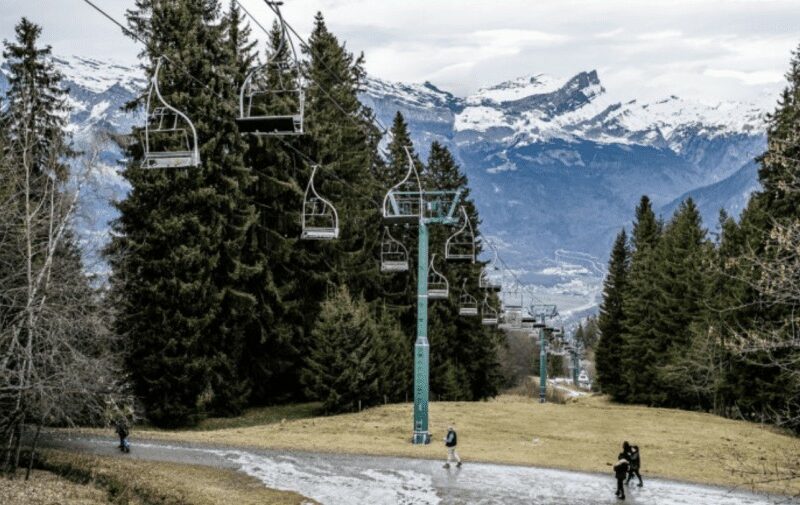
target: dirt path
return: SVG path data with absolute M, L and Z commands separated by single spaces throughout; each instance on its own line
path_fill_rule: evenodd
M 115 439 L 79 436 L 50 435 L 45 442 L 47 446 L 111 456 L 212 466 L 237 469 L 257 478 L 270 488 L 295 491 L 326 505 L 389 504 L 532 504 L 610 504 L 619 502 L 614 495 L 615 483 L 612 476 L 527 467 L 472 463 L 467 462 L 461 469 L 442 469 L 442 462 L 420 459 L 258 450 L 239 448 L 224 448 L 190 444 L 162 443 L 132 439 L 132 453 L 123 456 L 115 449 Z M 656 505 L 763 505 L 781 503 L 799 503 L 780 498 L 720 488 L 647 478 L 644 488 L 629 487 L 626 503 Z

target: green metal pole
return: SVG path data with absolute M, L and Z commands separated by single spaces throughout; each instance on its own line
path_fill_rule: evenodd
M 417 307 L 417 338 L 415 343 L 414 364 L 414 420 L 412 440 L 414 444 L 430 444 L 428 409 L 429 411 L 429 344 L 427 336 L 428 314 L 428 236 L 427 227 L 423 219 L 420 219 L 418 230 L 418 284 Z
M 546 399 L 547 375 L 547 357 L 545 336 L 546 332 L 546 328 L 540 328 L 539 333 L 540 331 L 540 392 L 539 399 L 540 403 L 545 403 Z M 546 324 L 544 316 L 542 318 L 542 323 Z
M 573 366 L 573 384 L 576 388 L 578 385 L 579 371 L 580 367 L 579 356 L 578 350 L 576 342 L 573 342 L 572 356 Z

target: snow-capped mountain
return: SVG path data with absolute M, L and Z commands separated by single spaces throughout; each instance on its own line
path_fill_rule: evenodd
M 564 247 L 604 257 L 616 230 L 631 219 L 633 207 L 642 194 L 649 194 L 656 204 L 668 206 L 673 199 L 737 175 L 764 149 L 764 112 L 753 106 L 730 102 L 708 105 L 670 96 L 652 103 L 612 99 L 601 83 L 597 72 L 583 72 L 565 81 L 542 75 L 521 78 L 483 89 L 461 100 L 428 84 L 417 86 L 393 85 L 377 80 L 370 81 L 363 100 L 375 109 L 382 121 L 387 124 L 396 110 L 403 111 L 423 152 L 428 141 L 436 139 L 452 147 L 469 175 L 488 232 L 504 236 L 513 250 L 535 257 L 551 257 L 554 251 Z M 709 212 L 717 202 L 736 215 L 748 196 L 738 191 L 708 202 Z M 745 185 L 752 192 L 755 172 L 745 170 L 749 176 Z
M 386 125 L 399 109 L 409 122 L 416 145 L 424 155 L 431 140 L 443 142 L 453 150 L 467 173 L 483 220 L 482 230 L 491 236 L 524 277 L 540 285 L 542 298 L 557 298 L 575 313 L 590 309 L 601 286 L 602 270 L 613 238 L 622 226 L 629 225 L 640 196 L 647 193 L 665 218 L 670 216 L 680 201 L 692 195 L 698 202 L 707 225 L 714 228 L 720 207 L 737 216 L 758 184 L 753 158 L 765 149 L 764 112 L 753 105 L 729 102 L 708 105 L 669 95 L 655 102 L 613 98 L 603 86 L 596 71 L 580 73 L 567 80 L 543 75 L 526 76 L 479 90 L 471 96 L 458 98 L 427 83 L 423 85 L 392 84 L 375 79 L 369 81 L 363 99 Z
M 713 227 L 720 207 L 737 216 L 757 185 L 755 164 L 751 160 L 765 149 L 763 111 L 751 105 L 731 102 L 704 104 L 665 94 L 665 99 L 644 103 L 633 97 L 618 99 L 605 89 L 596 70 L 562 79 L 540 74 L 522 77 L 478 90 L 469 97 L 457 97 L 430 84 L 393 83 L 374 78 L 367 79 L 362 98 L 384 125 L 390 125 L 395 112 L 401 111 L 409 122 L 416 147 L 425 157 L 433 139 L 449 145 L 467 173 L 483 220 L 482 231 L 501 247 L 503 256 L 523 274 L 543 287 L 542 296 L 572 296 L 575 311 L 590 309 L 598 290 L 609 247 L 617 231 L 632 220 L 634 207 L 642 194 L 648 194 L 666 218 L 687 195 L 697 198 L 707 224 Z M 136 67 L 75 56 L 55 59 L 66 78 L 72 107 L 71 128 L 78 147 L 86 147 L 97 131 L 128 132 L 132 125 L 142 120 L 141 113 L 121 110 L 146 84 Z M 110 143 L 104 148 L 102 169 L 84 200 L 84 208 L 76 227 L 92 252 L 108 238 L 108 222 L 115 214 L 110 201 L 124 197 L 128 188 L 118 173 L 120 152 Z M 7 85 L 0 65 L 0 92 Z

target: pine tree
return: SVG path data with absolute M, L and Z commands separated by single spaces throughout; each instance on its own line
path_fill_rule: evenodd
M 307 388 L 307 395 L 322 402 L 322 410 L 326 413 L 350 412 L 383 402 L 380 386 L 381 378 L 379 359 L 381 348 L 378 327 L 364 298 L 353 299 L 346 287 L 342 287 L 323 303 L 316 323 L 312 331 L 314 346 L 307 360 L 307 368 L 303 374 L 302 379 Z
M 596 352 L 596 359 L 597 381 L 602 390 L 615 398 L 620 398 L 620 391 L 624 391 L 623 383 L 624 379 L 622 364 L 623 348 L 624 343 L 623 336 L 625 318 L 623 306 L 623 301 L 627 286 L 626 282 L 629 271 L 630 263 L 627 236 L 623 228 L 617 236 L 612 249 L 607 276 L 604 282 L 603 299 L 601 303 L 598 324 L 600 336 Z M 583 339 L 583 328 L 579 327 L 580 338 Z
M 54 177 L 59 182 L 65 182 L 69 172 L 66 160 L 76 155 L 69 145 L 69 137 L 65 133 L 69 109 L 67 103 L 68 90 L 62 86 L 63 76 L 53 67 L 51 46 L 39 47 L 38 43 L 42 28 L 23 17 L 15 27 L 16 43 L 4 42 L 3 58 L 8 62 L 9 87 L 5 99 L 7 106 L 0 114 L 0 127 L 6 140 L 4 144 L 4 156 L 13 164 L 21 156 L 20 147 L 24 145 L 27 162 L 33 167 L 34 185 L 40 186 L 37 192 L 42 193 L 47 182 L 42 176 Z
M 222 415 L 238 413 L 248 397 L 248 380 L 239 374 L 246 326 L 250 320 L 256 300 L 245 289 L 248 279 L 257 273 L 257 267 L 244 261 L 242 254 L 247 234 L 255 219 L 255 209 L 244 196 L 253 179 L 243 160 L 244 144 L 234 121 L 237 89 L 230 76 L 237 76 L 242 63 L 225 34 L 230 25 L 219 21 L 219 6 L 217 0 L 188 0 L 180 3 L 149 0 L 137 0 L 135 9 L 128 11 L 129 29 L 148 42 L 142 56 L 146 61 L 145 72 L 151 76 L 158 57 L 169 58 L 162 69 L 160 88 L 165 100 L 192 118 L 201 144 L 201 167 L 158 171 L 141 169 L 142 145 L 136 136 L 128 148 L 129 162 L 124 175 L 133 187 L 127 199 L 117 204 L 121 215 L 114 226 L 116 234 L 108 251 L 114 271 L 112 282 L 120 309 L 117 330 L 128 337 L 127 360 L 136 392 L 142 400 L 152 423 L 171 427 L 195 422 L 207 413 Z
M 692 345 L 697 324 L 704 318 L 707 280 L 706 273 L 709 267 L 710 247 L 705 240 L 705 234 L 698 209 L 691 198 L 682 203 L 665 229 L 656 251 L 658 262 L 658 272 L 653 281 L 659 291 L 654 307 L 658 340 L 653 343 L 654 359 L 642 364 L 641 368 L 649 376 L 649 370 L 655 370 L 655 378 L 650 395 L 650 402 L 658 405 L 671 406 L 689 406 L 695 399 L 681 396 L 679 391 L 668 391 L 666 385 L 660 378 L 659 369 L 670 364 L 675 355 L 683 355 Z
M 661 226 L 654 214 L 649 198 L 643 196 L 636 210 L 636 219 L 633 226 L 632 241 L 633 248 L 630 270 L 623 295 L 622 311 L 624 315 L 622 361 L 622 381 L 614 396 L 629 402 L 649 402 L 654 380 L 654 370 L 648 365 L 654 361 L 660 337 L 657 327 L 659 320 L 656 307 L 656 301 L 661 294 L 653 281 L 657 274 L 657 261 L 656 248 L 660 240 Z

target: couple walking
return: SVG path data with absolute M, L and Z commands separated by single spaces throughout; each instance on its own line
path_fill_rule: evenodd
M 613 467 L 617 481 L 617 488 L 616 495 L 620 500 L 625 500 L 624 484 L 629 484 L 635 475 L 638 479 L 638 487 L 643 487 L 643 482 L 640 473 L 641 458 L 638 446 L 631 445 L 626 441 L 623 444 L 623 451 L 619 454 L 617 463 Z

